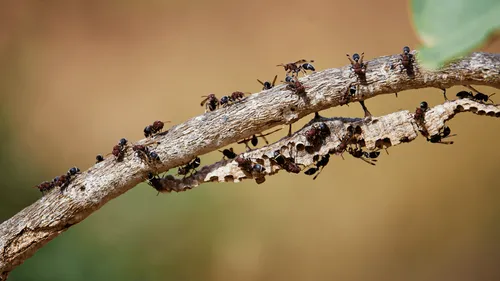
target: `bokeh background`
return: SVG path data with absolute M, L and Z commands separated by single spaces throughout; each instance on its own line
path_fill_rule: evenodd
M 188 192 L 156 196 L 156 191 L 143 183 L 113 201 L 51 242 L 11 273 L 10 280 L 390 280 L 500 280 L 500 193 L 497 169 L 500 162 L 500 152 L 497 148 L 500 122 L 493 118 L 461 113 L 449 123 L 456 136 L 454 145 L 429 144 L 424 139 L 389 149 L 390 155 L 382 153 L 375 168 L 351 157 L 332 159 L 319 178 L 281 173 L 258 186 L 252 181 L 235 184 L 207 184 Z M 75 165 L 84 170 L 93 164 L 96 153 L 106 154 L 121 136 L 133 140 L 141 139 L 144 126 L 158 119 L 179 123 L 202 113 L 199 96 L 212 92 L 220 96 L 236 90 L 255 92 L 261 90 L 256 78 L 270 80 L 276 73 L 283 80 L 283 71 L 276 64 L 303 58 L 316 60 L 317 70 L 347 65 L 346 53 L 365 52 L 367 59 L 399 52 L 404 45 L 418 47 L 406 1 L 238 1 L 80 0 L 58 1 L 3 0 L 0 12 L 0 221 L 4 221 L 42 196 L 33 186 L 64 172 Z M 413 110 L 424 99 L 432 106 L 444 101 L 440 90 L 428 89 L 381 96 L 367 101 L 367 106 L 375 116 L 403 109 Z M 325 111 L 321 115 L 363 117 L 362 107 L 354 104 Z M 202 165 L 220 160 L 220 153 L 202 155 Z M 481 50 L 499 52 L 500 44 L 497 39 Z M 457 87 L 449 90 L 449 98 L 461 89 Z M 280 131 L 269 139 L 276 140 L 284 135 Z M 491 94 L 495 89 L 477 87 Z M 237 144 L 236 151 L 243 151 L 244 147 Z M 298 129 L 306 120 L 293 126 Z

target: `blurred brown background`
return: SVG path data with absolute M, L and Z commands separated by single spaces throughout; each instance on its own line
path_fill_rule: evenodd
M 185 193 L 156 196 L 156 192 L 145 184 L 141 184 L 54 240 L 12 273 L 11 280 L 476 280 L 498 280 L 500 251 L 500 193 L 496 169 L 500 163 L 500 152 L 497 148 L 500 122 L 492 118 L 462 113 L 449 123 L 456 136 L 454 145 L 429 144 L 424 139 L 389 149 L 390 156 L 382 153 L 377 166 L 373 167 L 351 157 L 333 159 L 315 182 L 309 176 L 280 173 L 258 186 L 252 181 L 235 184 L 209 184 Z M 256 92 L 261 90 L 256 78 L 270 80 L 276 73 L 283 80 L 283 71 L 276 64 L 303 58 L 316 60 L 318 70 L 346 65 L 345 53 L 365 52 L 367 59 L 400 52 L 404 44 L 416 49 L 419 42 L 412 31 L 407 1 L 178 1 L 85 0 L 51 1 L 3 0 L 0 12 L 0 162 L 0 221 L 5 220 L 41 196 L 32 186 L 60 174 L 75 165 L 84 170 L 93 164 L 96 153 L 106 154 L 121 136 L 133 141 L 142 138 L 143 127 L 157 119 L 179 123 L 202 113 L 199 96 L 212 92 L 219 96 L 238 90 Z M 424 99 L 432 106 L 443 101 L 441 90 L 428 89 L 378 97 L 366 102 L 373 115 L 382 115 L 401 109 L 413 110 Z M 321 112 L 326 116 L 363 116 L 361 106 L 354 105 Z M 202 156 L 202 165 L 221 159 L 219 153 Z M 498 40 L 482 50 L 498 53 L 500 44 Z M 478 86 L 488 94 L 499 90 Z M 449 89 L 449 98 L 462 88 Z M 281 132 L 271 137 L 274 141 L 282 136 Z M 306 119 L 293 126 L 299 129 Z

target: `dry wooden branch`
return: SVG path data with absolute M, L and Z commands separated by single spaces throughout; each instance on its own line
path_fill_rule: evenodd
M 292 123 L 309 114 L 345 103 L 346 91 L 350 85 L 359 85 L 356 95 L 350 97 L 350 102 L 364 100 L 382 94 L 390 94 L 409 89 L 418 89 L 427 87 L 446 88 L 457 85 L 486 85 L 500 89 L 500 54 L 475 53 L 470 56 L 459 60 L 438 71 L 426 71 L 415 66 L 415 75 L 410 76 L 397 70 L 391 70 L 391 66 L 398 61 L 399 55 L 387 56 L 374 59 L 369 62 L 365 81 L 358 81 L 351 71 L 349 66 L 317 72 L 301 79 L 307 90 L 307 94 L 300 96 L 294 94 L 283 85 L 253 95 L 228 107 L 193 118 L 182 124 L 174 126 L 167 132 L 154 139 L 159 142 L 153 149 L 160 157 L 162 161 L 152 166 L 142 161 L 128 148 L 122 161 L 117 163 L 112 156 L 83 172 L 68 186 L 64 194 L 54 190 L 0 225 L 0 280 L 5 280 L 10 271 L 30 257 L 41 247 L 71 226 L 80 222 L 110 200 L 122 194 L 144 180 L 149 171 L 164 172 L 171 168 L 187 163 L 196 156 L 205 154 L 232 143 L 279 125 Z M 140 140 L 138 144 L 145 144 L 149 140 Z
M 169 176 L 161 179 L 158 191 L 167 193 L 172 191 L 177 192 L 185 191 L 204 183 L 217 182 L 238 182 L 245 179 L 256 179 L 258 183 L 262 183 L 265 176 L 273 175 L 284 169 L 273 160 L 275 151 L 279 151 L 281 155 L 293 155 L 294 163 L 302 167 L 310 166 L 323 156 L 329 154 L 335 154 L 343 136 L 347 134 L 349 129 L 359 126 L 360 132 L 350 143 L 366 151 L 375 151 L 413 141 L 420 135 L 419 131 L 424 129 L 430 136 L 439 134 L 445 126 L 445 122 L 453 118 L 457 113 L 470 112 L 480 115 L 500 118 L 500 105 L 489 105 L 467 99 L 448 101 L 441 105 L 437 105 L 425 113 L 425 129 L 415 118 L 415 113 L 405 110 L 379 117 L 367 118 L 324 118 L 314 119 L 290 137 L 286 137 L 272 144 L 238 155 L 260 165 L 266 170 L 262 172 L 247 171 L 239 165 L 236 160 L 224 160 L 203 167 L 194 175 L 181 179 Z M 321 145 L 316 146 L 308 141 L 306 135 L 308 131 L 321 123 L 326 124 L 331 132 L 329 136 L 325 137 Z

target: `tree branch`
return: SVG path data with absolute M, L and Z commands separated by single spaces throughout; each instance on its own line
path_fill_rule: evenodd
M 345 152 L 348 147 L 339 150 L 343 137 L 349 133 L 350 129 L 358 127 L 359 132 L 350 140 L 349 147 L 371 152 L 413 141 L 420 135 L 419 131 L 423 130 L 431 136 L 438 134 L 444 129 L 446 121 L 451 120 L 457 113 L 470 112 L 481 116 L 500 117 L 500 105 L 485 104 L 467 99 L 460 100 L 448 101 L 441 105 L 437 105 L 425 112 L 425 129 L 415 118 L 415 113 L 405 110 L 378 117 L 368 118 L 315 118 L 291 136 L 283 138 L 275 143 L 244 153 L 238 156 L 245 159 L 251 159 L 252 163 L 259 163 L 265 170 L 261 172 L 249 171 L 239 165 L 237 160 L 233 159 L 220 161 L 202 168 L 195 174 L 185 178 L 180 179 L 168 176 L 161 179 L 157 190 L 164 193 L 185 191 L 204 183 L 217 182 L 239 182 L 245 179 L 255 179 L 259 184 L 265 182 L 265 176 L 274 175 L 285 168 L 275 161 L 274 152 L 278 151 L 284 156 L 293 155 L 294 163 L 302 167 L 307 167 L 317 163 L 318 159 L 328 154 L 340 154 Z M 317 127 L 322 123 L 327 124 L 330 134 L 323 139 L 320 145 L 315 145 L 307 140 L 307 132 Z
M 207 113 L 175 126 L 155 138 L 159 143 L 152 148 L 161 157 L 161 162 L 150 166 L 135 156 L 131 149 L 127 149 L 123 161 L 117 162 L 113 156 L 83 172 L 75 178 L 63 193 L 54 190 L 0 225 L 0 280 L 5 280 L 10 271 L 30 257 L 41 247 L 73 225 L 79 223 L 110 200 L 124 193 L 145 179 L 148 172 L 153 171 L 159 173 L 187 163 L 196 156 L 205 154 L 232 143 L 279 125 L 292 123 L 309 114 L 346 103 L 346 92 L 350 85 L 359 85 L 356 94 L 349 98 L 349 102 L 360 101 L 383 94 L 390 94 L 405 90 L 432 87 L 445 89 L 456 85 L 486 85 L 500 89 L 500 54 L 475 53 L 470 56 L 457 61 L 438 71 L 426 71 L 415 66 L 415 74 L 410 77 L 398 70 L 391 70 L 391 66 L 398 61 L 399 55 L 380 57 L 368 62 L 366 81 L 358 82 L 352 73 L 349 66 L 321 71 L 300 79 L 307 89 L 307 94 L 299 96 L 286 89 L 286 85 L 279 85 L 272 89 L 255 94 L 226 108 Z M 374 125 L 364 124 L 362 120 L 350 119 L 350 122 L 362 122 L 364 127 L 363 132 L 368 132 Z M 325 120 L 335 130 L 334 121 Z M 152 140 L 141 140 L 137 144 L 146 144 Z M 374 147 L 369 141 L 365 141 L 367 147 Z M 393 116 L 401 117 L 405 114 L 400 112 Z M 312 163 L 308 160 L 302 158 L 303 163 Z M 430 132 L 440 126 L 428 128 Z M 497 109 L 487 109 L 496 114 Z M 398 143 L 391 139 L 392 146 Z M 372 124 L 383 124 L 373 120 Z

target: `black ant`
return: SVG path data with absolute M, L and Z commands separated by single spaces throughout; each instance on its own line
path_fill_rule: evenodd
M 375 165 L 376 159 L 372 159 L 377 157 L 380 153 L 371 154 L 364 151 L 360 148 L 356 148 L 348 147 L 348 149 L 347 151 L 354 157 L 362 160 L 371 165 Z M 369 156 L 374 156 L 373 158 Z
M 229 106 L 230 102 L 231 102 L 231 98 L 228 96 L 222 96 L 220 99 L 220 104 L 222 107 L 226 107 Z
M 320 160 L 316 162 L 315 167 L 310 168 L 304 172 L 307 175 L 314 175 L 317 171 L 318 173 L 314 176 L 313 180 L 315 180 L 319 175 L 323 169 L 329 162 L 330 155 L 329 154 L 325 154 L 327 155 L 322 156 Z
M 467 86 L 476 91 L 476 95 L 475 96 L 472 92 L 462 91 L 461 91 L 455 95 L 460 99 L 464 99 L 465 98 L 480 102 L 487 103 L 485 102 L 491 101 L 493 104 L 494 102 L 489 98 L 494 95 L 496 94 L 494 93 L 488 96 L 480 92 L 479 92 L 470 86 Z
M 278 129 L 277 129 L 268 133 L 264 134 L 253 135 L 252 137 L 241 140 L 236 143 L 239 144 L 245 144 L 247 150 L 251 150 L 250 146 L 248 145 L 249 141 L 255 148 L 258 144 L 258 139 L 259 137 L 263 139 L 267 145 L 268 144 L 269 144 L 268 140 L 265 137 L 282 129 L 280 128 Z
M 442 130 L 442 131 L 437 134 L 431 136 L 430 139 L 428 136 L 427 141 L 428 141 L 432 143 L 448 144 L 452 144 L 455 142 L 451 141 L 443 141 L 442 139 L 449 137 L 456 136 L 456 134 L 450 135 L 451 133 L 451 129 L 447 126 L 445 126 Z
M 207 112 L 207 108 L 209 111 L 213 111 L 216 110 L 219 106 L 219 101 L 214 94 L 210 94 L 207 96 L 203 96 L 201 97 L 205 97 L 200 104 L 201 106 L 205 105 L 205 112 Z
M 218 150 L 223 154 L 223 157 L 224 155 L 223 159 L 225 158 L 229 159 L 233 159 L 237 156 L 236 152 L 235 154 L 232 147 L 228 149 L 224 149 L 223 151 Z
M 310 63 L 314 62 L 314 60 L 308 60 L 302 59 L 295 62 L 283 64 L 276 65 L 279 66 L 283 66 L 285 71 L 286 71 L 288 75 L 290 73 L 295 73 L 297 76 L 301 70 L 304 74 L 308 74 L 307 73 L 304 68 L 305 65 L 306 67 Z
M 104 157 L 100 154 L 99 153 L 96 157 L 96 164 L 102 162 L 104 159 Z
M 195 169 L 200 166 L 200 163 L 201 161 L 199 157 L 197 157 L 184 166 L 178 168 L 178 175 L 183 175 L 184 177 L 184 178 L 189 174 L 191 174 L 196 173 Z
M 164 180 L 167 179 L 174 180 L 173 176 L 169 175 L 165 177 L 160 177 L 156 175 L 149 171 L 147 179 L 148 181 L 148 185 L 152 186 L 154 189 L 158 191 L 157 197 L 158 196 L 160 192 L 170 192 L 173 190 L 172 189 L 165 185 Z
M 324 139 L 329 136 L 330 136 L 331 133 L 329 127 L 323 122 L 319 123 L 316 123 L 311 126 L 311 129 L 307 130 L 305 134 L 306 138 L 313 146 L 317 146 L 323 143 Z
M 356 53 L 352 55 L 352 60 L 349 54 L 346 54 L 347 57 L 351 64 L 351 68 L 358 77 L 359 78 L 363 80 L 365 77 L 367 65 L 367 63 L 363 63 L 364 53 L 364 52 L 360 55 Z
M 263 82 L 261 80 L 257 79 L 258 82 L 263 86 L 262 90 L 268 90 L 274 87 L 275 85 L 276 80 L 278 76 L 279 75 L 275 75 L 275 76 L 272 83 L 271 83 L 267 81 Z

